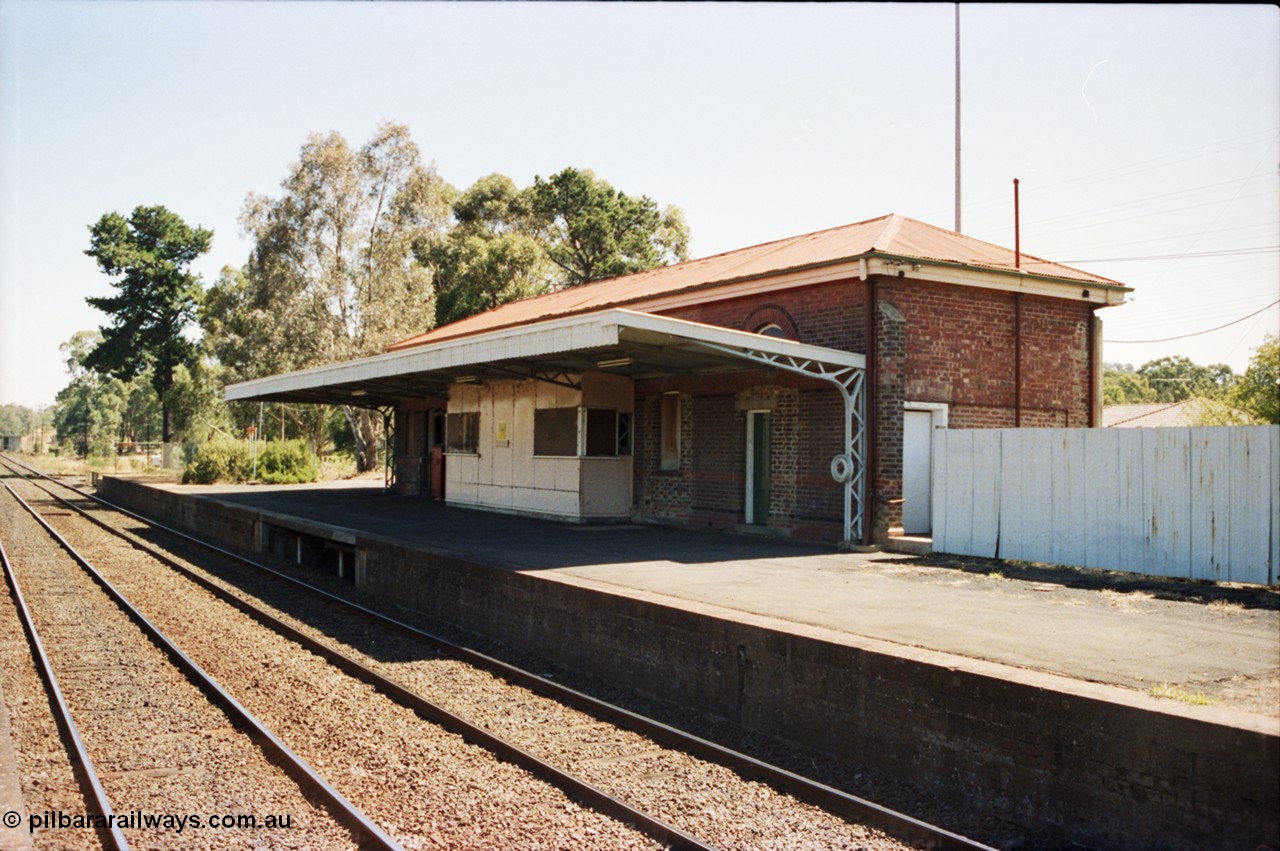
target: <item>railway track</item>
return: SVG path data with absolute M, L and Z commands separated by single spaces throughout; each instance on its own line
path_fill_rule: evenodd
M 129 849 L 126 829 L 138 838 L 142 823 L 154 822 L 152 837 L 210 828 L 219 832 L 207 843 L 188 836 L 191 845 L 213 847 L 255 831 L 264 788 L 300 809 L 298 825 L 319 846 L 353 842 L 367 848 L 398 848 L 397 844 L 335 790 L 136 609 L 99 572 L 5 482 L 4 489 L 50 537 L 41 541 L 33 530 L 22 541 L 24 577 L 20 580 L 14 561 L 0 543 L 0 561 L 61 729 L 72 744 L 91 819 L 70 815 L 69 829 L 88 826 L 108 848 Z M 46 829 L 62 829 L 63 813 L 31 813 L 31 828 L 41 818 Z M 222 828 L 225 815 L 254 817 L 253 829 Z M 281 812 L 262 814 L 263 830 L 276 829 Z M 228 797 L 213 791 L 230 786 L 249 793 Z M 285 789 L 291 777 L 297 789 Z
M 360 680 L 414 713 L 439 723 L 557 785 L 581 803 L 637 826 L 662 844 L 677 847 L 985 848 L 971 840 L 743 755 L 493 659 L 343 599 L 240 554 L 228 552 L 129 513 L 69 485 L 45 477 L 40 487 L 63 510 L 70 508 L 186 577 L 223 603 Z M 7 459 L 24 477 L 40 475 Z

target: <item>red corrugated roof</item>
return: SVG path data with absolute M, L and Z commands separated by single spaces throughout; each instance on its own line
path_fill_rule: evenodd
M 1015 271 L 1014 251 L 896 214 L 793 237 L 613 279 L 604 280 L 507 304 L 387 346 L 390 351 L 565 315 L 625 305 L 637 310 L 644 301 L 699 287 L 845 261 L 875 253 L 899 257 L 1005 271 Z M 1020 266 L 1023 273 L 1101 285 L 1119 286 L 1118 282 L 1023 253 Z

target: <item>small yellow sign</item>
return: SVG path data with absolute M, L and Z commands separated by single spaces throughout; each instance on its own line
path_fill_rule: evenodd
M 509 442 L 509 421 L 505 420 L 498 420 L 496 427 L 496 440 L 499 445 L 507 445 Z

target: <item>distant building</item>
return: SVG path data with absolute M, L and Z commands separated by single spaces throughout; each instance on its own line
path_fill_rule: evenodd
M 1198 425 L 1204 410 L 1203 402 L 1198 399 L 1189 399 L 1174 403 L 1130 404 L 1108 406 L 1103 409 L 1103 426 L 1109 428 L 1160 427 L 1186 427 Z
M 882 541 L 899 524 L 909 533 L 930 530 L 930 461 L 934 428 L 1095 426 L 1101 423 L 1101 334 L 1095 310 L 1124 302 L 1127 286 L 895 214 L 510 303 L 394 344 L 383 355 L 238 384 L 227 389 L 228 400 L 313 401 L 394 409 L 396 490 L 442 496 L 451 504 L 571 520 L 629 520 L 828 541 Z

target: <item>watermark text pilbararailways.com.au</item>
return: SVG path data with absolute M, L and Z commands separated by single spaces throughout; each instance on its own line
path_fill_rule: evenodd
M 71 812 L 54 810 L 27 814 L 27 832 L 34 834 L 37 830 L 84 829 L 157 829 L 170 830 L 180 833 L 189 829 L 289 830 L 293 827 L 291 814 L 247 814 L 225 813 L 199 814 L 152 813 L 135 810 L 107 815 L 84 812 Z M 3 824 L 8 828 L 18 827 L 22 818 L 17 812 L 9 811 L 3 815 Z

